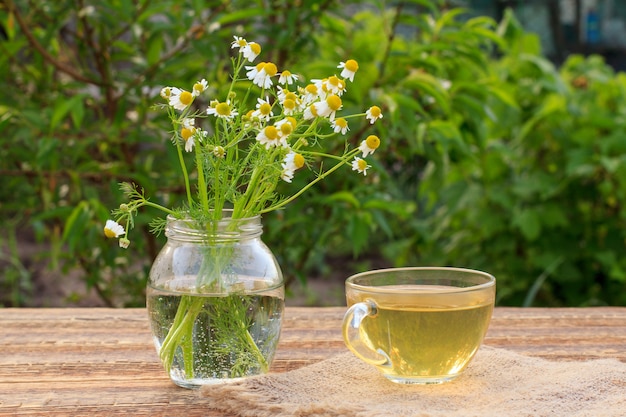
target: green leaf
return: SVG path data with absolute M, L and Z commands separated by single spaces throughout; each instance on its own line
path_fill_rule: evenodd
M 541 222 L 539 216 L 535 210 L 528 209 L 524 209 L 514 214 L 513 223 L 520 230 L 524 236 L 528 241 L 532 241 L 536 240 L 539 236 L 541 231 Z
M 450 112 L 450 105 L 447 92 L 441 85 L 440 81 L 431 75 L 426 73 L 415 71 L 403 80 L 403 86 L 418 90 L 432 97 L 446 115 Z
M 64 97 L 60 98 L 56 103 L 51 117 L 49 127 L 50 131 L 53 131 L 64 118 L 71 112 L 73 112 L 72 116 L 75 123 L 81 119 L 83 114 L 81 110 L 75 110 L 79 107 L 82 108 L 83 104 L 84 95 L 76 95 L 67 99 Z
M 351 207 L 355 208 L 359 208 L 361 205 L 360 201 L 356 197 L 352 192 L 348 191 L 340 191 L 335 193 L 334 193 L 324 199 L 327 203 L 338 202 L 343 202 L 348 203 Z
M 64 228 L 62 237 L 62 241 L 67 243 L 71 254 L 75 250 L 76 245 L 80 243 L 84 233 L 84 227 L 87 222 L 89 206 L 87 201 L 81 201 L 76 206 L 69 216 L 67 217 Z
M 159 33 L 154 36 L 150 39 L 146 53 L 146 57 L 148 65 L 152 65 L 158 62 L 161 56 L 161 52 L 163 51 L 164 45 L 164 40 L 163 36 Z
M 428 133 L 434 140 L 440 144 L 447 150 L 451 147 L 455 148 L 466 153 L 469 151 L 458 128 L 452 123 L 448 121 L 438 120 L 433 120 L 428 125 Z
M 349 234 L 353 250 L 355 257 L 367 244 L 370 232 L 370 227 L 372 220 L 369 213 L 359 211 L 350 217 L 348 224 L 348 234 Z
M 566 97 L 561 95 L 551 94 L 546 99 L 544 103 L 537 113 L 530 118 L 527 122 L 523 124 L 517 136 L 516 141 L 521 141 L 532 132 L 537 124 L 544 119 L 556 113 L 565 112 L 567 107 Z
M 492 85 L 488 85 L 487 90 L 500 101 L 507 106 L 516 110 L 519 110 L 519 105 L 511 94 L 500 87 Z
M 590 177 L 594 175 L 596 171 L 596 166 L 594 162 L 594 153 L 592 149 L 586 148 L 576 148 L 568 151 L 566 154 L 566 160 L 565 171 L 566 175 L 576 177 Z
M 404 111 L 411 110 L 417 113 L 423 117 L 428 117 L 428 113 L 424 109 L 418 101 L 406 95 L 402 94 L 390 94 L 389 97 L 394 100 L 397 105 L 396 107 Z
M 258 8 L 252 8 L 240 10 L 223 15 L 218 21 L 220 25 L 224 26 L 241 21 L 252 18 L 256 18 L 267 15 L 266 9 L 260 7 Z
M 438 6 L 443 2 L 440 0 L 406 0 L 406 3 L 411 3 L 419 5 L 429 9 L 432 13 L 437 13 L 439 12 L 439 8 Z
M 499 36 L 491 30 L 480 27 L 475 27 L 471 28 L 471 33 L 473 33 L 492 42 L 502 49 L 506 49 L 506 42 Z

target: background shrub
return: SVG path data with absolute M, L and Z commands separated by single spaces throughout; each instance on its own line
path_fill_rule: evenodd
M 147 272 L 164 239 L 148 233 L 147 222 L 154 213 L 147 212 L 138 218 L 133 244 L 126 252 L 102 238 L 102 225 L 121 198 L 117 183 L 132 180 L 165 205 L 176 205 L 183 192 L 162 115 L 151 109 L 163 85 L 187 85 L 206 77 L 217 94 L 228 78 L 232 34 L 243 35 L 264 45 L 263 60 L 276 62 L 279 68 L 297 68 L 305 78 L 318 78 L 334 70 L 337 63 L 351 57 L 360 63 L 359 80 L 343 100 L 348 111 L 383 102 L 384 119 L 375 125 L 351 125 L 351 141 L 357 145 L 365 134 L 376 133 L 383 140 L 366 178 L 349 174 L 332 176 L 283 210 L 266 216 L 264 239 L 277 255 L 289 282 L 331 275 L 341 280 L 351 273 L 382 266 L 453 265 L 487 270 L 498 277 L 498 302 L 502 305 L 626 305 L 624 210 L 625 199 L 624 74 L 615 74 L 599 57 L 573 56 L 559 69 L 542 57 L 537 36 L 525 32 L 509 12 L 501 23 L 485 17 L 468 19 L 461 9 L 447 8 L 439 1 L 400 2 L 394 5 L 375 2 L 280 2 L 208 1 L 116 2 L 79 8 L 70 0 L 15 4 L 9 0 L 0 12 L 5 37 L 0 43 L 0 141 L 1 209 L 4 234 L 0 237 L 3 305 L 27 304 L 38 257 L 56 270 L 73 271 L 109 305 L 142 305 Z M 28 257 L 19 246 L 30 239 L 39 250 Z M 308 179 L 298 174 L 295 185 Z

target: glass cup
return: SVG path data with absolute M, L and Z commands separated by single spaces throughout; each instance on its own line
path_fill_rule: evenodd
M 477 352 L 488 329 L 495 301 L 495 278 L 488 273 L 467 269 L 443 267 L 412 267 L 375 270 L 354 275 L 348 278 L 345 283 L 348 308 L 343 320 L 343 337 L 348 348 L 363 361 L 374 366 L 391 381 L 403 384 L 433 384 L 449 381 L 461 374 Z

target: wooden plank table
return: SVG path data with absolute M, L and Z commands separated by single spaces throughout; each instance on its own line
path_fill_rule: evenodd
M 179 388 L 170 382 L 157 358 L 144 309 L 2 309 L 0 315 L 0 416 L 42 415 L 103 416 L 121 415 L 148 416 L 219 416 L 207 409 L 207 400 L 198 395 L 197 391 Z M 622 307 L 546 309 L 496 308 L 485 344 L 509 349 L 525 354 L 557 360 L 577 361 L 594 358 L 611 357 L 626 362 L 626 308 Z M 286 307 L 286 318 L 276 359 L 271 372 L 283 372 L 314 363 L 346 351 L 339 328 L 345 307 L 316 308 Z

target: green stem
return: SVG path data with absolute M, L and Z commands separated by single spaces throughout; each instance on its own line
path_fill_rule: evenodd
M 184 160 L 183 152 L 182 151 L 182 147 L 179 141 L 177 141 L 176 146 L 180 164 L 182 172 L 184 179 L 185 187 L 187 195 L 189 208 L 193 206 L 193 201 L 188 173 Z
M 159 209 L 160 210 L 172 215 L 178 214 L 174 211 L 168 208 L 163 206 L 156 203 L 151 202 L 148 200 L 144 200 L 141 204 L 136 207 L 145 206 L 147 206 Z
M 248 184 L 245 192 L 241 200 L 241 204 L 238 204 L 234 209 L 232 218 L 242 218 L 243 213 L 247 213 L 247 207 L 250 201 L 251 195 L 254 194 L 254 191 L 257 187 L 264 167 L 257 166 L 253 171 Z
M 208 212 L 209 208 L 209 204 L 208 200 L 207 189 L 204 172 L 204 165 L 202 159 L 202 151 L 200 146 L 196 144 L 196 163 L 198 175 L 198 192 L 202 206 L 204 212 Z
M 193 334 L 193 326 L 196 319 L 203 307 L 204 299 L 201 297 L 183 296 L 179 305 L 173 322 L 161 346 L 159 353 L 168 374 L 171 368 L 178 346 L 183 350 L 183 355 L 186 374 L 191 378 L 193 374 L 193 342 L 192 338 Z
M 248 330 L 245 331 L 246 338 L 253 352 L 261 367 L 261 371 L 264 373 L 268 371 L 269 365 L 266 359 L 258 347 L 256 343 L 250 334 Z
M 342 166 L 348 163 L 351 158 L 360 152 L 358 148 L 351 151 L 344 155 L 340 162 L 327 171 L 323 172 L 316 178 L 290 197 L 274 205 L 268 207 L 259 211 L 259 214 L 270 212 L 280 208 L 288 204 L 304 193 L 307 190 L 317 183 L 323 180 L 327 176 L 334 172 Z

